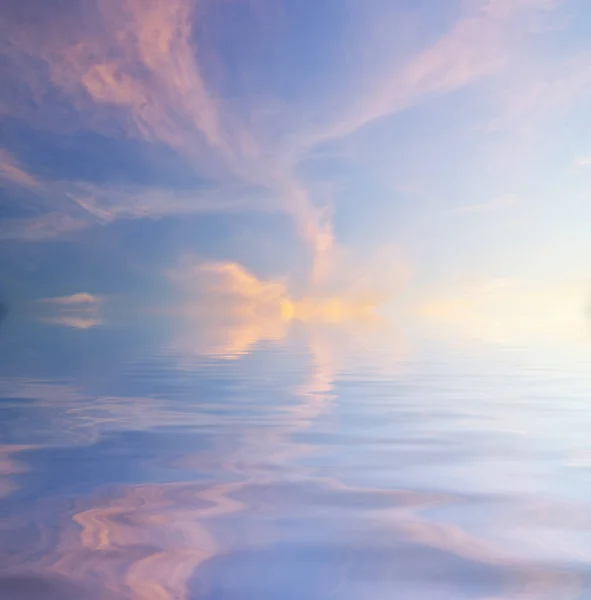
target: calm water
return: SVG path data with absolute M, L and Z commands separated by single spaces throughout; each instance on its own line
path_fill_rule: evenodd
M 563 348 L 548 344 L 496 346 L 386 330 L 366 332 L 292 328 L 281 341 L 243 337 L 224 350 L 209 345 L 206 333 L 160 319 L 120 326 L 77 329 L 7 318 L 0 329 L 0 466 L 2 502 L 0 599 L 125 599 L 158 600 L 190 599 L 495 600 L 566 600 L 591 598 L 591 354 L 586 346 Z

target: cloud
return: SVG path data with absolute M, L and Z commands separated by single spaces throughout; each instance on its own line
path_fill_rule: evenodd
M 565 57 L 559 54 L 552 60 L 545 58 L 543 62 L 529 56 L 515 58 L 513 64 L 503 72 L 503 77 L 498 80 L 495 86 L 490 86 L 488 93 L 497 114 L 487 122 L 485 129 L 487 132 L 505 129 L 511 132 L 510 144 L 514 145 L 523 136 L 535 146 L 544 127 L 554 116 L 564 117 L 566 111 L 578 102 L 586 101 L 591 92 L 591 76 L 587 66 L 591 57 L 587 50 Z
M 293 175 L 293 166 L 280 158 L 281 148 L 267 142 L 264 134 L 251 125 L 249 113 L 237 111 L 231 102 L 222 100 L 212 68 L 220 63 L 202 34 L 202 20 L 208 16 L 205 7 L 196 7 L 188 0 L 126 0 L 122 2 L 99 0 L 85 8 L 88 13 L 77 28 L 68 22 L 81 16 L 49 15 L 45 28 L 17 21 L 7 24 L 5 33 L 10 41 L 12 88 L 27 88 L 29 101 L 40 93 L 49 94 L 52 89 L 59 89 L 60 99 L 73 109 L 73 126 L 117 136 L 116 127 L 122 128 L 125 134 L 151 142 L 162 142 L 185 156 L 199 173 L 211 179 L 212 185 L 223 188 L 204 208 L 199 193 L 180 194 L 136 189 L 122 191 L 96 187 L 85 194 L 80 182 L 73 184 L 74 190 L 62 189 L 62 194 L 72 198 L 95 218 L 86 221 L 87 225 L 122 218 L 137 218 L 193 212 L 218 211 L 242 203 L 233 199 L 246 196 L 243 190 L 237 194 L 224 183 L 233 179 L 246 188 L 259 188 L 258 202 L 250 201 L 249 208 L 285 212 L 294 218 L 299 232 L 315 253 L 324 253 L 332 240 L 331 228 L 322 208 L 316 209 L 305 190 Z M 29 223 L 15 223 L 15 236 L 37 239 L 84 227 L 84 216 L 76 221 L 77 225 L 60 227 L 51 223 L 44 234 L 29 232 Z M 17 111 L 29 105 L 22 100 L 9 108 Z M 71 208 L 62 203 L 57 210 L 71 216 Z M 52 126 L 48 114 L 43 126 Z M 30 227 L 37 231 L 36 223 L 31 221 Z
M 249 352 L 260 340 L 283 340 L 286 334 L 287 320 L 285 316 L 288 300 L 286 282 L 260 280 L 236 263 L 201 263 L 187 257 L 180 266 L 167 275 L 177 285 L 181 296 L 181 304 L 173 309 L 174 313 L 182 317 L 181 328 L 173 343 L 175 349 L 189 355 L 205 355 L 229 358 L 235 358 Z
M 49 67 L 49 80 L 74 107 L 84 127 L 109 128 L 116 121 L 128 134 L 145 140 L 162 142 L 188 157 L 198 171 L 220 182 L 229 176 L 265 191 L 263 196 L 274 198 L 272 202 L 263 201 L 260 209 L 282 211 L 294 218 L 298 231 L 313 252 L 312 279 L 321 280 L 330 264 L 334 242 L 330 197 L 319 198 L 313 202 L 309 191 L 295 174 L 298 161 L 316 144 L 352 132 L 371 121 L 407 107 L 430 95 L 452 91 L 501 68 L 510 57 L 512 21 L 550 7 L 548 2 L 476 2 L 443 37 L 396 68 L 386 59 L 380 63 L 375 83 L 359 87 L 347 110 L 345 103 L 333 113 L 331 121 L 301 135 L 295 130 L 274 131 L 275 118 L 255 124 L 245 109 L 225 99 L 218 88 L 224 66 L 206 36 L 198 35 L 207 24 L 208 11 L 185 0 L 123 0 L 99 0 L 89 12 L 94 15 L 80 27 L 63 34 L 64 22 L 54 18 L 43 31 L 8 31 L 14 60 L 29 55 L 41 60 Z M 108 209 L 104 199 L 114 191 L 108 188 L 66 193 L 100 221 L 179 213 L 194 201 L 198 213 L 202 205 L 198 194 L 171 202 L 171 195 L 154 191 L 148 200 L 142 190 L 113 195 Z M 310 108 L 298 106 L 294 115 L 280 108 L 279 121 L 301 123 L 303 116 L 296 113 Z M 253 90 L 245 88 L 250 103 L 264 111 L 267 100 L 252 95 Z M 47 71 L 38 69 L 39 85 L 47 84 Z M 129 202 L 132 194 L 142 196 L 144 202 Z M 233 204 L 222 200 L 219 193 L 217 200 L 221 205 Z
M 453 214 L 469 214 L 492 213 L 512 208 L 519 202 L 516 196 L 511 194 L 504 194 L 488 202 L 469 204 L 466 205 L 448 209 L 446 212 Z
M 199 18 L 191 3 L 184 0 L 160 1 L 125 0 L 120 2 L 106 0 L 98 3 L 111 39 L 101 39 L 99 44 L 80 50 L 80 54 L 72 57 L 66 66 L 80 69 L 78 82 L 95 102 L 125 106 L 129 111 L 138 134 L 148 139 L 157 139 L 187 152 L 199 140 L 224 155 L 229 151 L 222 129 L 220 109 L 204 78 L 197 50 L 191 41 L 193 25 L 192 16 Z M 56 65 L 53 77 L 65 85 L 70 79 L 71 73 L 64 74 L 61 70 L 62 65 Z M 115 45 L 119 55 L 115 60 L 109 57 L 109 41 Z M 89 64 L 82 58 L 90 50 L 96 52 L 96 59 Z
M 376 55 L 374 65 L 363 65 L 366 71 L 364 93 L 354 95 L 347 111 L 324 129 L 317 130 L 303 143 L 316 144 L 349 135 L 376 120 L 406 109 L 423 101 L 427 98 L 451 92 L 500 72 L 511 63 L 522 33 L 527 33 L 530 25 L 542 13 L 550 11 L 555 5 L 555 1 L 535 0 L 495 1 L 479 0 L 466 3 L 463 13 L 450 30 L 429 46 L 401 61 L 396 55 L 382 53 Z M 371 42 L 366 51 L 371 54 Z
M 64 296 L 45 298 L 38 300 L 38 305 L 46 307 L 37 318 L 44 323 L 58 325 L 80 329 L 87 329 L 95 327 L 103 323 L 102 310 L 102 306 L 104 303 L 104 298 L 84 292 Z M 47 308 L 51 308 L 49 314 L 47 314 Z
M 0 149 L 0 181 L 35 190 L 40 187 L 39 181 L 33 176 L 21 167 L 11 154 L 5 149 Z
M 6 20 L 4 32 L 9 40 L 9 87 L 18 96 L 5 110 L 26 119 L 42 119 L 35 125 L 62 131 L 97 131 L 106 136 L 135 138 L 147 144 L 163 144 L 175 150 L 208 182 L 208 189 L 183 191 L 133 185 L 117 186 L 91 184 L 79 181 L 42 181 L 47 205 L 44 214 L 1 225 L 0 237 L 39 240 L 71 234 L 97 224 L 106 225 L 119 219 L 136 219 L 211 212 L 254 211 L 281 212 L 290 216 L 302 240 L 311 250 L 310 280 L 317 285 L 331 270 L 336 251 L 331 194 L 314 194 L 299 173 L 300 162 L 318 145 L 351 134 L 371 122 L 441 94 L 448 93 L 499 72 L 512 63 L 521 40 L 541 14 L 551 11 L 554 3 L 537 0 L 467 2 L 456 23 L 431 44 L 403 57 L 389 47 L 383 52 L 370 41 L 371 31 L 347 50 L 361 57 L 348 77 L 347 90 L 336 89 L 328 110 L 319 115 L 313 101 L 285 102 L 275 90 L 257 87 L 248 69 L 250 64 L 228 65 L 214 40 L 218 24 L 208 3 L 196 5 L 188 0 L 95 0 L 77 12 L 42 15 L 28 21 L 13 16 Z M 20 180 L 27 185 L 37 178 L 21 169 Z M 230 95 L 224 86 L 230 78 L 239 90 Z M 244 69 L 240 78 L 230 77 L 236 68 Z
M 59 212 L 49 212 L 37 217 L 4 219 L 0 225 L 0 240 L 42 241 L 57 238 L 61 238 L 65 235 L 80 231 L 90 226 L 90 222 L 86 219 L 73 217 Z
M 114 116 L 126 127 L 129 134 L 149 140 L 160 140 L 172 146 L 186 149 L 200 141 L 218 149 L 223 145 L 217 106 L 207 87 L 196 52 L 191 40 L 194 12 L 192 3 L 185 0 L 149 0 L 145 2 L 137 0 L 99 0 L 84 5 L 84 12 L 58 12 L 46 15 L 44 26 L 31 17 L 25 23 L 17 15 L 12 22 L 8 14 L 5 33 L 11 43 L 9 56 L 16 66 L 28 57 L 46 62 L 46 70 L 30 61 L 21 85 L 36 80 L 29 88 L 29 95 L 35 98 L 34 90 L 57 88 L 79 113 L 87 126 L 104 129 Z M 124 108 L 124 113 L 109 108 Z M 20 24 L 20 32 L 11 28 Z
M 62 237 L 98 225 L 105 225 L 121 219 L 133 220 L 145 218 L 156 219 L 172 215 L 205 214 L 249 212 L 281 212 L 282 208 L 273 200 L 270 194 L 251 188 L 241 187 L 230 183 L 207 188 L 193 189 L 184 189 L 139 185 L 103 185 L 74 180 L 49 180 L 36 177 L 12 160 L 5 160 L 5 178 L 13 184 L 23 186 L 36 192 L 34 206 L 38 214 L 28 217 L 3 219 L 0 225 L 0 239 L 9 239 L 37 241 Z
M 209 310 L 225 314 L 254 316 L 260 313 L 266 316 L 276 314 L 286 320 L 296 319 L 301 321 L 320 320 L 343 320 L 367 315 L 375 309 L 376 305 L 370 301 L 356 300 L 350 297 L 331 296 L 327 297 L 311 297 L 291 298 L 286 282 L 281 280 L 260 280 L 238 263 L 225 263 L 200 263 L 181 275 L 173 272 L 172 277 L 197 293 L 199 310 Z
M 335 289 L 331 293 L 293 297 L 285 279 L 261 280 L 239 264 L 230 262 L 206 263 L 188 255 L 178 267 L 168 273 L 168 277 L 178 288 L 178 305 L 170 308 L 174 314 L 183 317 L 182 327 L 172 344 L 187 354 L 206 355 L 235 358 L 252 350 L 255 345 L 264 340 L 281 341 L 285 339 L 292 324 L 297 322 L 309 325 L 371 322 L 378 319 L 377 308 L 385 299 L 380 296 L 372 297 L 365 289 L 363 294 L 342 288 L 340 295 Z
M 591 166 L 591 156 L 581 156 L 576 158 L 574 162 L 575 166 L 580 167 L 586 167 Z
M 100 304 L 103 299 L 97 296 L 84 292 L 82 293 L 77 293 L 67 296 L 54 297 L 42 299 L 38 301 L 41 302 L 63 306 L 82 305 L 93 305 Z

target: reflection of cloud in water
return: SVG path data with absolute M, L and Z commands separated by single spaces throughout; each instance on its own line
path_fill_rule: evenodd
M 96 296 L 85 292 L 83 293 L 77 293 L 67 296 L 44 298 L 38 301 L 37 306 L 40 311 L 38 319 L 45 323 L 81 329 L 87 329 L 95 327 L 101 324 L 103 320 L 102 312 L 103 298 Z
M 217 517 L 248 510 L 248 506 L 235 498 L 251 486 L 274 485 L 278 467 L 305 476 L 308 470 L 296 467 L 298 457 L 311 452 L 313 448 L 291 443 L 290 436 L 306 428 L 329 408 L 334 399 L 332 390 L 342 357 L 335 354 L 331 339 L 335 326 L 355 323 L 363 329 L 373 321 L 373 306 L 369 302 L 336 297 L 291 299 L 283 282 L 262 282 L 236 264 L 198 265 L 193 277 L 183 276 L 183 284 L 188 291 L 188 301 L 179 312 L 182 334 L 174 340 L 175 357 L 186 355 L 237 358 L 253 350 L 259 340 L 284 341 L 291 325 L 297 322 L 303 324 L 310 355 L 310 374 L 291 390 L 296 402 L 267 408 L 274 413 L 272 426 L 250 427 L 238 432 L 237 451 L 217 457 L 218 467 L 212 470 L 214 479 L 222 474 L 234 481 L 203 486 L 181 483 L 124 486 L 114 495 L 97 493 L 93 500 L 80 500 L 72 519 L 83 531 L 68 526 L 56 549 L 31 568 L 60 575 L 82 583 L 99 579 L 104 581 L 105 598 L 126 597 L 169 600 L 187 598 L 187 584 L 198 565 L 227 549 L 213 524 Z M 39 382 L 15 381 L 3 384 L 13 397 L 38 398 L 37 406 L 50 407 L 57 430 L 68 433 L 69 442 L 62 437 L 60 444 L 93 443 L 103 432 L 171 425 L 221 427 L 224 417 L 181 411 L 174 413 L 164 400 L 153 398 L 91 398 L 81 390 Z M 203 469 L 203 455 L 189 455 L 177 460 L 183 468 Z M 69 307 L 75 301 L 57 304 Z
M 78 525 L 65 528 L 58 547 L 38 562 L 27 567 L 44 575 L 58 575 L 81 584 L 99 584 L 97 598 L 119 598 L 181 600 L 191 597 L 187 586 L 198 567 L 215 556 L 229 553 L 245 542 L 225 518 L 242 511 L 254 517 L 244 525 L 250 549 L 267 546 L 282 540 L 280 531 L 274 531 L 256 516 L 262 506 L 270 507 L 265 491 L 275 489 L 271 506 L 281 506 L 281 480 L 253 478 L 245 481 L 201 487 L 195 484 L 166 484 L 126 487 L 120 495 L 105 497 L 99 492 L 93 498 L 80 501 L 72 520 Z M 435 550 L 493 569 L 507 582 L 499 596 L 486 596 L 491 599 L 512 598 L 523 600 L 577 600 L 582 592 L 582 580 L 576 566 L 550 566 L 580 560 L 581 574 L 590 557 L 589 551 L 574 555 L 556 532 L 550 537 L 548 549 L 555 562 L 536 559 L 539 544 L 524 537 L 509 539 L 505 531 L 516 523 L 508 519 L 492 523 L 488 533 L 476 535 L 459 526 L 439 522 L 427 516 L 427 511 L 444 507 L 470 508 L 462 497 L 438 493 L 353 487 L 331 478 L 313 478 L 307 480 L 295 479 L 309 488 L 306 497 L 324 498 L 327 506 L 341 507 L 343 501 L 357 508 L 365 507 L 362 530 L 358 518 L 354 529 L 344 520 L 337 524 L 349 540 L 343 549 L 353 553 L 366 547 L 387 556 L 394 543 Z M 521 506 L 525 515 L 540 513 L 548 508 L 532 499 Z M 572 514 L 572 507 L 556 505 L 553 512 L 559 519 Z M 331 573 L 337 583 L 348 579 L 348 570 Z M 294 531 L 294 542 L 307 533 L 303 531 Z M 553 524 L 542 519 L 544 526 Z M 381 576 L 389 580 L 387 572 Z
M 101 503 L 74 513 L 73 520 L 81 529 L 70 529 L 63 538 L 44 566 L 53 572 L 81 582 L 100 580 L 105 590 L 104 598 L 171 599 L 182 599 L 186 597 L 186 583 L 196 567 L 220 551 L 219 543 L 203 524 L 210 519 L 240 510 L 241 503 L 226 496 L 237 484 L 222 484 L 199 489 L 196 485 L 163 484 L 127 487 L 121 496 L 93 500 Z
M 301 319 L 311 362 L 306 378 L 293 386 L 291 403 L 266 406 L 272 418 L 249 422 L 241 429 L 231 428 L 236 442 L 232 447 L 217 447 L 207 459 L 200 453 L 175 457 L 175 465 L 198 472 L 205 482 L 180 481 L 169 483 L 127 484 L 94 492 L 91 496 L 78 498 L 55 546 L 30 558 L 13 570 L 64 577 L 73 582 L 95 588 L 98 599 L 181 600 L 191 597 L 190 586 L 197 569 L 206 574 L 206 562 L 226 555 L 245 545 L 262 547 L 283 539 L 280 530 L 255 518 L 263 503 L 261 489 L 282 489 L 286 484 L 311 487 L 331 505 L 356 499 L 363 512 L 352 525 L 344 521 L 337 523 L 354 543 L 369 543 L 384 553 L 393 541 L 439 551 L 493 569 L 508 582 L 500 596 L 489 596 L 487 600 L 510 598 L 522 600 L 574 600 L 580 596 L 582 581 L 576 570 L 555 566 L 560 560 L 589 561 L 591 553 L 583 544 L 576 549 L 570 541 L 561 539 L 563 519 L 574 514 L 572 505 L 547 507 L 542 500 L 521 498 L 509 504 L 513 512 L 500 507 L 488 530 L 473 532 L 471 527 L 438 521 L 431 512 L 454 508 L 460 513 L 473 498 L 437 492 L 417 492 L 356 486 L 333 478 L 319 477 L 313 467 L 304 467 L 303 459 L 318 448 L 297 440 L 297 434 L 306 430 L 321 416 L 328 413 L 336 400 L 334 382 L 367 350 L 361 342 L 374 330 L 350 325 L 346 318 L 339 322 L 338 334 L 323 318 Z M 58 444 L 91 443 L 105 432 L 117 429 L 152 428 L 168 424 L 219 430 L 227 424 L 226 413 L 174 412 L 165 399 L 107 397 L 95 398 L 71 386 L 18 380 L 5 384 L 4 395 L 33 399 L 54 411 L 55 429 L 66 435 Z M 282 287 L 269 287 L 247 278 L 240 283 L 247 292 L 231 295 L 229 319 L 200 320 L 202 314 L 217 314 L 215 306 L 200 305 L 197 322 L 225 332 L 228 345 L 212 343 L 216 336 L 204 335 L 204 344 L 186 347 L 186 353 L 230 357 L 240 360 L 240 356 L 254 348 L 259 338 L 282 340 L 295 317 L 284 310 L 285 293 Z M 390 343 L 396 350 L 383 365 L 384 374 L 392 377 L 405 357 L 403 344 Z M 8 475 L 21 468 L 12 456 L 19 448 L 6 449 Z M 546 553 L 540 551 L 540 540 L 530 535 L 535 520 L 539 524 Z M 238 516 L 248 536 L 232 530 L 232 516 Z M 588 528 L 581 508 L 577 523 Z M 240 333 L 250 324 L 252 334 L 244 336 Z M 192 312 L 183 323 L 195 323 Z M 269 321 L 282 327 L 267 329 Z M 270 506 L 281 509 L 277 498 Z M 346 571 L 334 575 L 346 579 Z
M 239 432 L 238 450 L 230 455 L 218 457 L 222 465 L 212 472 L 218 477 L 222 473 L 236 481 L 202 486 L 183 483 L 125 486 L 113 497 L 101 497 L 101 493 L 90 502 L 81 500 L 72 519 L 83 530 L 67 527 L 57 548 L 31 568 L 42 573 L 51 572 L 81 583 L 98 580 L 104 581 L 105 597 L 119 597 L 177 599 L 185 598 L 187 583 L 197 566 L 224 550 L 223 541 L 217 539 L 209 522 L 220 516 L 246 510 L 247 506 L 234 498 L 237 493 L 255 484 L 272 483 L 276 475 L 275 467 L 281 463 L 284 467 L 297 457 L 298 449 L 290 447 L 289 436 L 306 427 L 319 415 L 326 411 L 333 398 L 330 392 L 337 369 L 328 345 L 310 336 L 311 369 L 309 378 L 293 390 L 298 402 L 291 406 L 271 406 L 268 410 L 276 412 L 272 427 L 255 427 Z M 176 415 L 167 409 L 165 402 L 154 398 L 91 398 L 72 387 L 17 380 L 4 383 L 4 392 L 16 397 L 41 399 L 38 405 L 51 407 L 58 431 L 67 431 L 71 444 L 89 443 L 102 433 L 113 429 L 146 428 L 169 424 L 200 426 L 222 426 L 223 417 L 181 412 Z M 255 312 L 241 306 L 231 314 L 240 314 L 238 332 L 242 332 Z M 183 466 L 203 467 L 202 456 L 182 457 Z M 235 345 L 241 335 L 230 327 L 228 333 L 235 348 L 247 349 L 251 344 Z M 256 299 L 269 290 L 253 288 Z M 220 355 L 214 344 L 210 349 L 212 355 Z M 240 352 L 235 351 L 224 355 L 238 356 Z
M 190 261 L 171 273 L 170 278 L 178 285 L 184 302 L 172 311 L 183 317 L 182 328 L 172 345 L 187 354 L 216 356 L 233 358 L 250 351 L 259 341 L 266 340 L 282 341 L 286 338 L 290 325 L 297 322 L 307 324 L 329 323 L 337 325 L 353 322 L 358 323 L 377 321 L 376 310 L 380 299 L 344 295 L 292 298 L 284 281 L 264 280 L 259 279 L 236 263 L 198 263 Z
M 103 435 L 112 431 L 149 430 L 158 427 L 190 425 L 196 427 L 212 424 L 211 418 L 202 413 L 171 410 L 170 402 L 167 398 L 120 396 L 99 396 L 93 395 L 74 385 L 53 383 L 49 381 L 32 381 L 25 378 L 3 379 L 0 383 L 0 397 L 11 398 L 17 403 L 19 399 L 35 401 L 27 410 L 38 410 L 41 422 L 38 433 L 31 423 L 26 437 L 35 441 L 35 447 L 59 445 L 60 446 L 71 446 L 95 443 Z
M 98 316 L 61 315 L 56 317 L 47 317 L 41 319 L 44 323 L 69 327 L 77 329 L 88 329 L 96 327 L 102 323 L 102 319 Z
M 14 457 L 20 453 L 33 448 L 33 446 L 5 445 L 0 447 L 0 499 L 9 495 L 18 488 L 17 484 L 13 481 L 12 476 L 19 473 L 25 472 L 27 469 L 26 465 Z

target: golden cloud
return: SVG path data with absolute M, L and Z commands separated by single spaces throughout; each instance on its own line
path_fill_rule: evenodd
M 169 277 L 178 284 L 183 303 L 173 310 L 195 325 L 184 330 L 174 342 L 186 351 L 192 349 L 192 353 L 230 357 L 236 357 L 248 351 L 261 340 L 283 340 L 286 336 L 290 325 L 295 322 L 307 324 L 338 324 L 378 320 L 376 310 L 383 298 L 359 297 L 354 295 L 306 296 L 295 298 L 290 295 L 286 281 L 280 280 L 261 280 L 237 263 L 194 263 L 191 258 L 180 267 L 169 273 Z

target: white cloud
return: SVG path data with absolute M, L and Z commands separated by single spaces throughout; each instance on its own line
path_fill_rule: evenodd
M 574 162 L 575 166 L 582 167 L 587 167 L 591 166 L 591 156 L 581 156 L 576 158 Z

